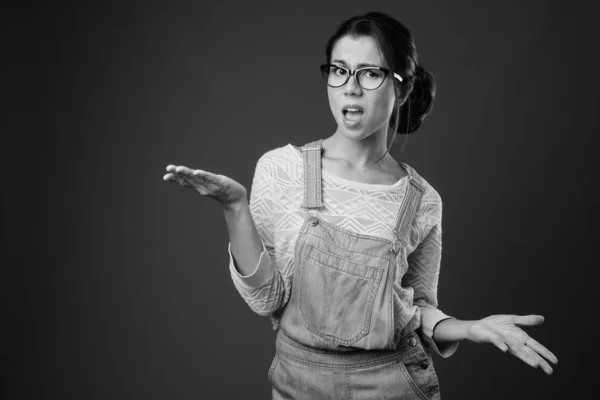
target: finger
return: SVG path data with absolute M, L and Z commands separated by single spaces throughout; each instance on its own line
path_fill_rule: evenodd
M 538 362 L 534 362 L 534 360 L 532 356 L 533 350 L 529 349 L 528 350 L 526 346 L 511 346 L 510 350 L 511 354 L 515 355 L 515 356 L 534 368 L 538 366 Z
M 552 368 L 548 363 L 544 362 L 545 365 L 542 368 L 545 373 L 549 375 L 551 375 L 553 373 L 553 369 Z
M 164 175 L 163 179 L 166 181 L 170 181 L 175 182 L 183 186 L 188 187 L 193 187 L 192 185 L 183 178 L 173 173 L 169 173 L 165 175 Z
M 507 345 L 504 341 L 500 335 L 494 335 L 490 338 L 490 342 L 497 347 L 502 351 L 505 352 L 508 350 L 508 346 Z
M 178 166 L 175 170 L 176 175 L 177 174 L 178 178 L 184 181 L 186 183 L 181 183 L 183 184 L 187 187 L 189 187 L 193 186 L 193 182 L 191 181 L 194 181 L 193 171 L 191 169 L 184 166 Z
M 211 183 L 215 182 L 215 178 L 214 174 L 201 170 L 194 170 L 192 175 L 195 177 L 202 179 L 204 181 Z
M 176 181 L 177 178 L 176 178 L 175 174 L 171 173 L 168 173 L 164 175 L 163 179 L 166 181 Z
M 558 360 L 556 356 L 544 346 L 532 338 L 530 337 L 525 342 L 526 346 L 532 349 L 542 356 L 544 357 L 554 364 L 558 364 Z
M 530 348 L 525 346 L 522 350 L 526 353 L 531 366 L 535 368 L 541 368 L 545 372 L 550 375 L 553 371 L 551 367 L 548 362 L 538 355 L 535 351 Z
M 175 171 L 177 174 L 191 177 L 193 173 L 193 170 L 184 166 L 180 166 L 176 167 Z
M 552 374 L 553 371 L 549 364 L 538 355 L 531 349 L 526 346 L 515 346 L 510 348 L 510 352 L 517 357 L 527 364 L 534 368 L 540 368 L 548 374 Z
M 512 318 L 514 324 L 521 325 L 532 326 L 542 324 L 544 321 L 544 317 L 540 315 L 533 315 L 521 316 L 513 315 Z
M 169 172 L 175 172 L 176 168 L 176 166 L 174 165 L 169 165 L 166 167 L 166 171 Z
M 549 375 L 553 374 L 553 370 L 549 363 L 541 357 L 538 356 L 537 359 L 537 363 L 539 368 Z

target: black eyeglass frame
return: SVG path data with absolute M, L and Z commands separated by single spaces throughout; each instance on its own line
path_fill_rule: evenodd
M 342 87 L 349 82 L 350 77 L 354 76 L 358 85 L 364 90 L 375 90 L 382 86 L 383 83 L 387 77 L 392 71 L 386 68 L 372 66 L 360 68 L 353 70 L 348 69 L 348 68 L 333 64 L 323 64 L 319 67 L 324 80 L 328 86 L 335 88 Z M 384 74 L 384 78 L 381 82 L 380 85 L 375 88 L 371 89 L 364 88 L 360 83 L 357 78 L 356 74 L 360 71 L 370 69 L 381 70 Z M 347 77 L 343 84 L 335 86 L 329 84 L 328 79 L 329 74 L 328 69 L 331 67 L 335 67 L 341 69 L 346 70 L 348 73 Z M 401 82 L 403 81 L 403 78 L 394 71 L 393 76 Z

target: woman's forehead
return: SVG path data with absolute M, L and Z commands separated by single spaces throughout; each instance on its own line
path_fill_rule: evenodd
M 332 50 L 331 57 L 331 62 L 340 62 L 350 67 L 355 67 L 359 64 L 367 64 L 376 66 L 387 67 L 382 53 L 375 39 L 369 36 L 362 36 L 358 37 L 348 36 L 344 36 L 338 40 Z

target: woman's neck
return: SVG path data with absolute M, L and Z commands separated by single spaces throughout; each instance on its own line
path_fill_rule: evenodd
M 343 135 L 338 129 L 333 135 L 323 141 L 324 157 L 343 160 L 347 163 L 350 168 L 358 170 L 362 170 L 373 167 L 376 162 L 380 160 L 384 160 L 383 155 L 387 152 L 385 132 L 376 132 L 368 137 L 361 140 L 357 140 L 351 139 Z

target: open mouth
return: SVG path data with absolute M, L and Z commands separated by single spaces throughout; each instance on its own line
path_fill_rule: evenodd
M 344 107 L 342 111 L 345 119 L 349 122 L 354 123 L 358 122 L 363 117 L 364 113 L 364 109 L 360 108 L 362 107 L 348 106 L 350 107 Z

